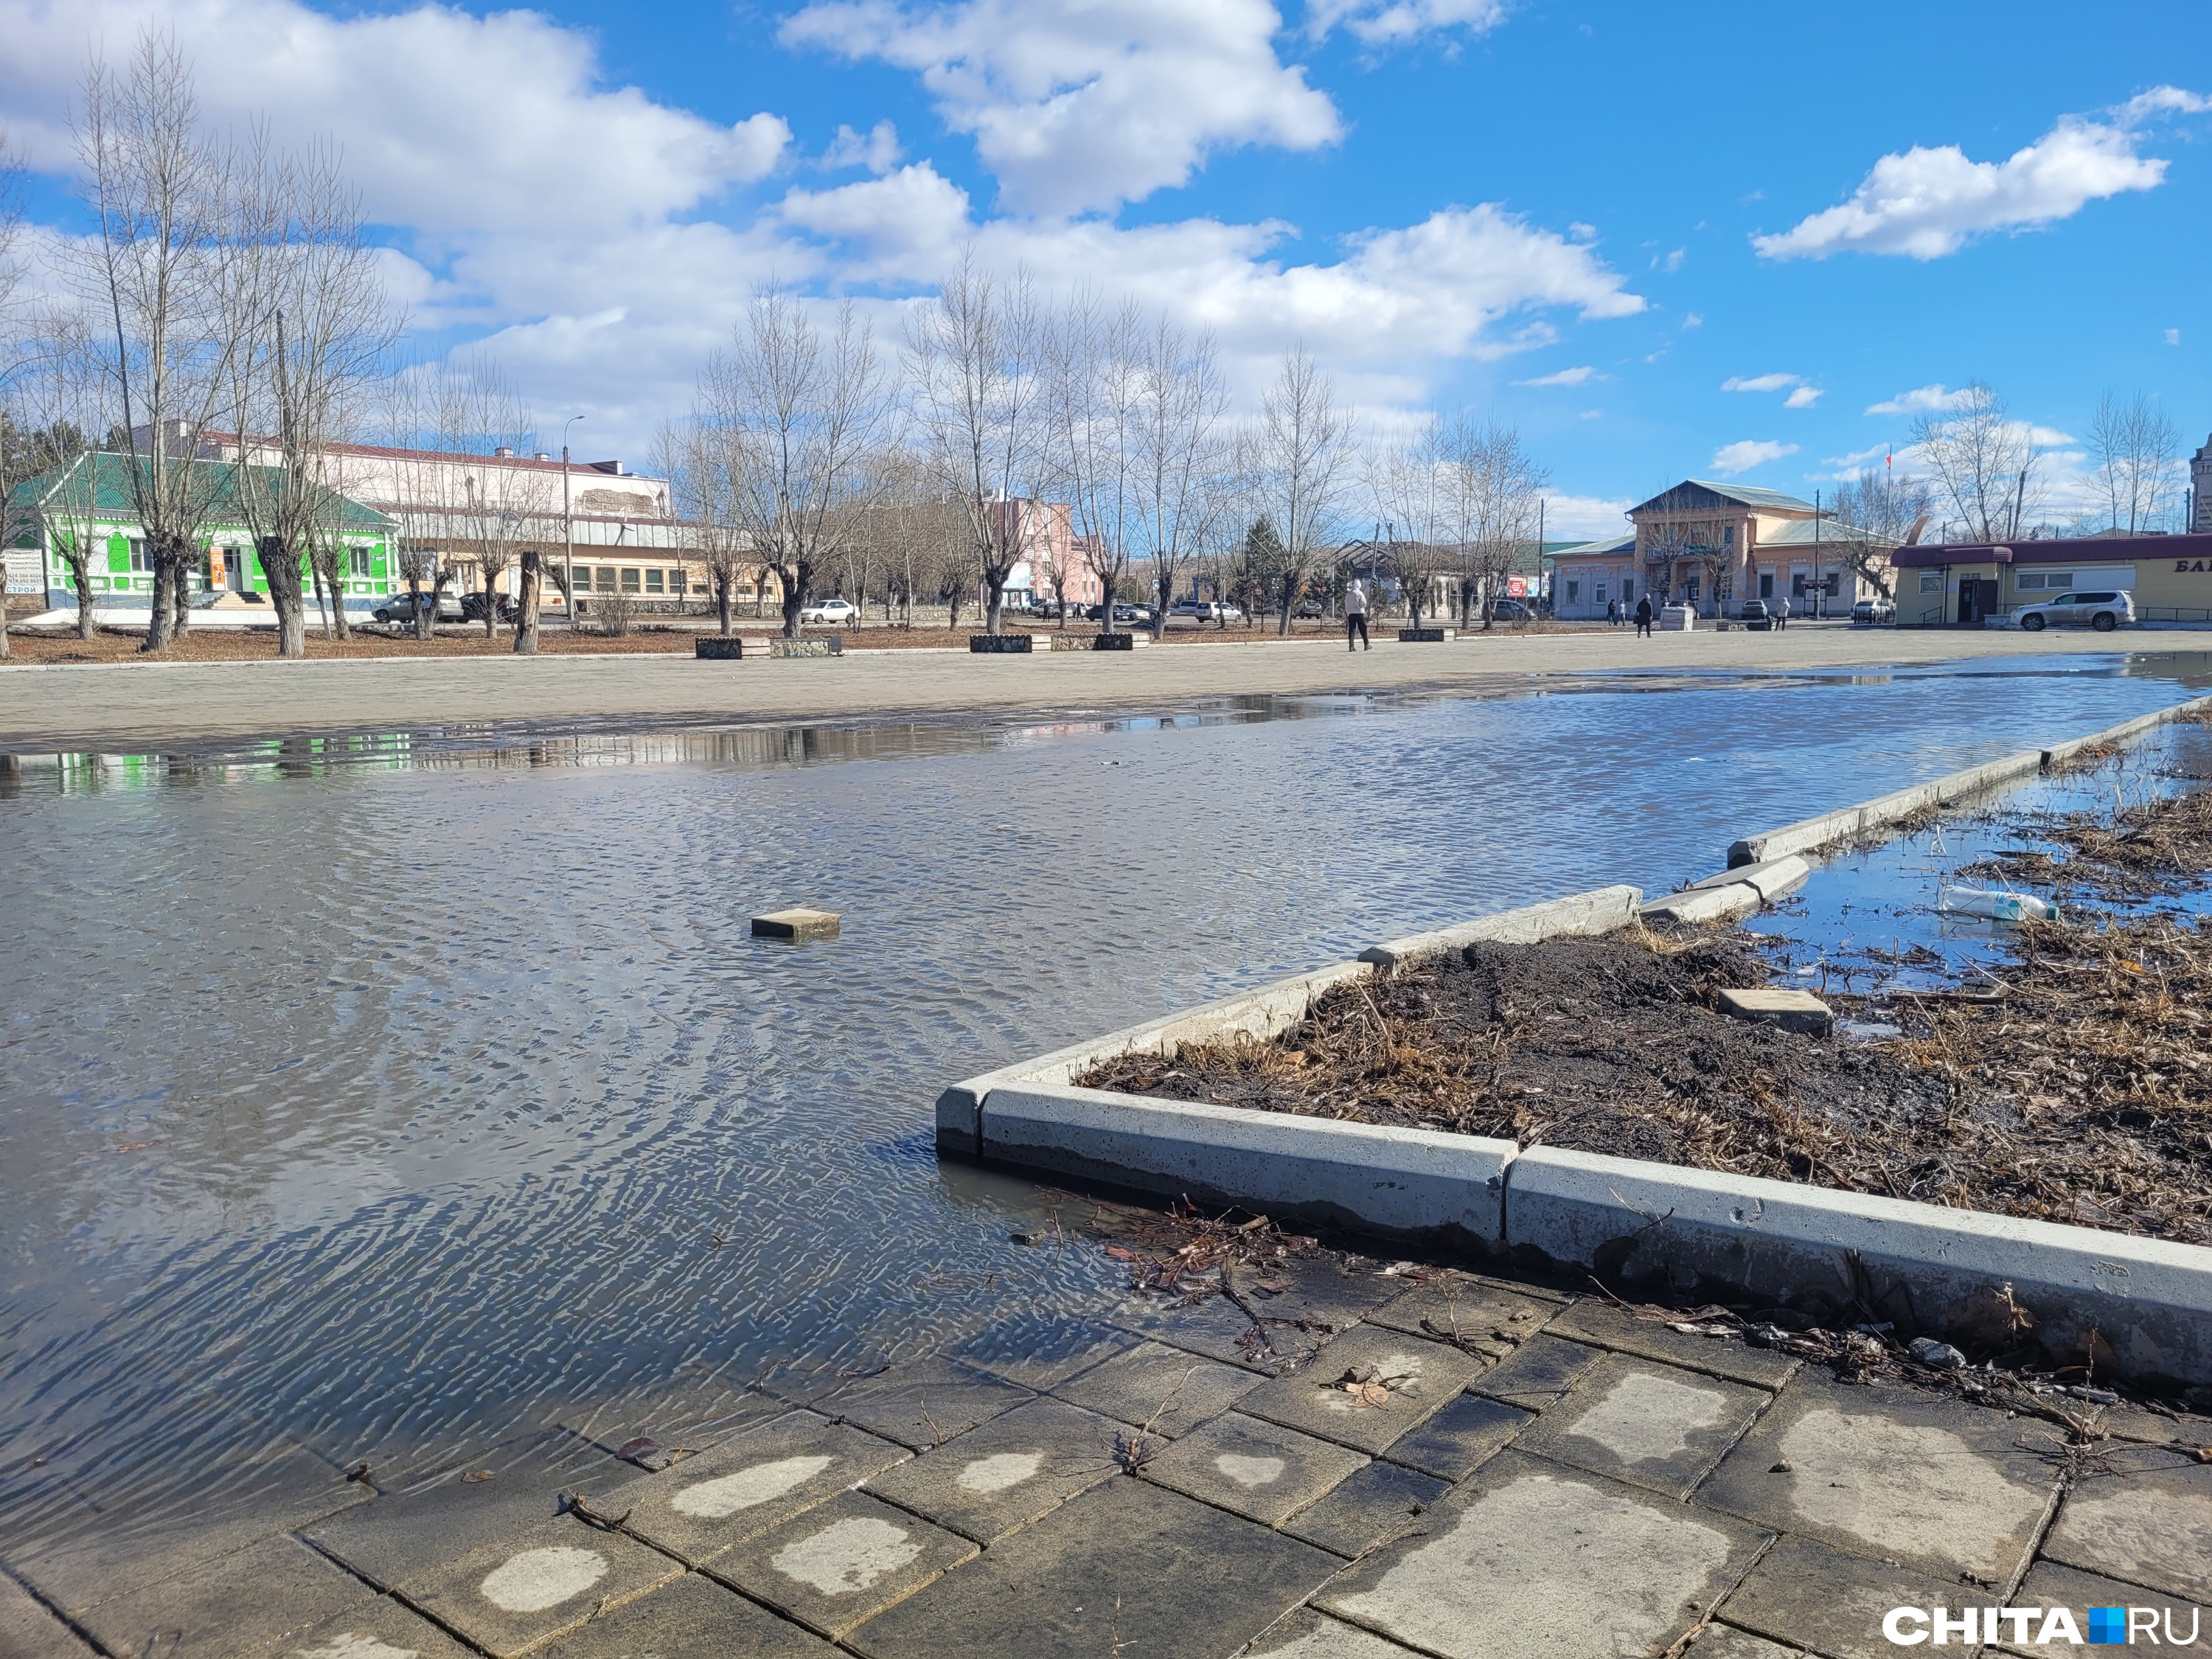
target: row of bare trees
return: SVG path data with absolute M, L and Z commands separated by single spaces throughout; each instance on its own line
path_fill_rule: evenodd
M 1479 611 L 1486 627 L 1516 565 L 1526 568 L 1540 531 L 1542 492 L 1549 474 L 1526 452 L 1516 429 L 1493 418 L 1431 410 L 1394 443 L 1370 447 L 1364 461 L 1364 483 L 1376 517 L 1390 532 L 1388 550 L 1414 624 L 1447 583 L 1462 626 L 1471 627 Z

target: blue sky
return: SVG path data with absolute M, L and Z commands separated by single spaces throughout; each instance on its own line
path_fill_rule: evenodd
M 1492 0 L 1030 0 L 554 5 L 527 13 L 387 7 L 310 9 L 296 0 L 177 0 L 157 9 L 197 60 L 210 120 L 266 114 L 282 137 L 336 129 L 429 350 L 480 341 L 523 383 L 545 427 L 580 410 L 599 447 L 634 459 L 763 276 L 865 300 L 884 331 L 969 242 L 986 264 L 1025 264 L 1050 288 L 1090 281 L 1217 329 L 1240 397 L 1251 401 L 1283 346 L 1303 338 L 1376 432 L 1407 409 L 1466 404 L 1516 422 L 1553 474 L 1558 526 L 1603 534 L 1626 504 L 1684 475 L 1727 475 L 1807 494 L 1909 432 L 1911 412 L 1978 377 L 1996 386 L 2045 444 L 2056 513 L 2070 499 L 2084 421 L 2104 388 L 2159 398 L 2192 449 L 2212 430 L 2203 273 L 2212 263 L 2212 6 L 1868 5 L 1849 14 L 1775 5 L 1502 4 Z M 24 46 L 0 109 L 47 176 L 41 208 L 68 228 L 65 102 L 90 39 L 122 51 L 151 9 L 130 0 L 0 0 L 0 33 Z

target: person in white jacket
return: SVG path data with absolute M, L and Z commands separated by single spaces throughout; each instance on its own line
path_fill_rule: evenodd
M 1367 618 L 1368 601 L 1364 584 L 1355 577 L 1348 585 L 1345 598 L 1347 649 L 1371 649 L 1368 634 Z M 1356 647 L 1353 643 L 1355 635 L 1358 642 Z

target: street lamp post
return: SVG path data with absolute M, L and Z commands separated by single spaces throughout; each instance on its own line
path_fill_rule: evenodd
M 585 417 L 580 415 L 570 417 L 564 425 L 562 455 L 563 471 L 564 580 L 565 606 L 571 634 L 576 629 L 578 608 L 575 593 L 573 568 L 573 526 L 570 501 L 570 491 L 568 428 Z

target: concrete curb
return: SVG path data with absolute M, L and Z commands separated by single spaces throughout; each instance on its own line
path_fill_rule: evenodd
M 1294 1217 L 1404 1236 L 1443 1235 L 1453 1242 L 1494 1249 L 1501 1241 L 1506 1169 L 1518 1150 L 1510 1141 L 1160 1100 L 1047 1084 L 1019 1084 L 991 1089 L 981 1108 L 981 1138 L 986 1156 L 1058 1175 L 1175 1196 L 1258 1206 L 1273 1217 Z
M 1529 943 L 1563 935 L 1605 933 L 1627 925 L 1643 900 L 1640 889 L 1618 884 L 1563 897 L 1382 944 L 1362 952 L 1359 960 L 1386 970 L 1432 958 L 1481 941 Z
M 1661 1282 L 1681 1291 L 1720 1285 L 1783 1304 L 1822 1294 L 1860 1320 L 1895 1320 L 1902 1328 L 1970 1335 L 1977 1294 L 2008 1283 L 2051 1352 L 2078 1350 L 2094 1331 L 2112 1347 L 2125 1374 L 2212 1381 L 2212 1249 L 1829 1188 L 1540 1147 L 1522 1152 L 1508 1164 L 1504 1237 L 1510 1247 L 1633 1282 Z
M 1758 890 L 1748 884 L 1729 884 L 1713 886 L 1701 885 L 1639 906 L 1638 915 L 1650 920 L 1663 920 L 1680 925 L 1702 925 L 1741 917 L 1758 911 L 1765 902 Z

